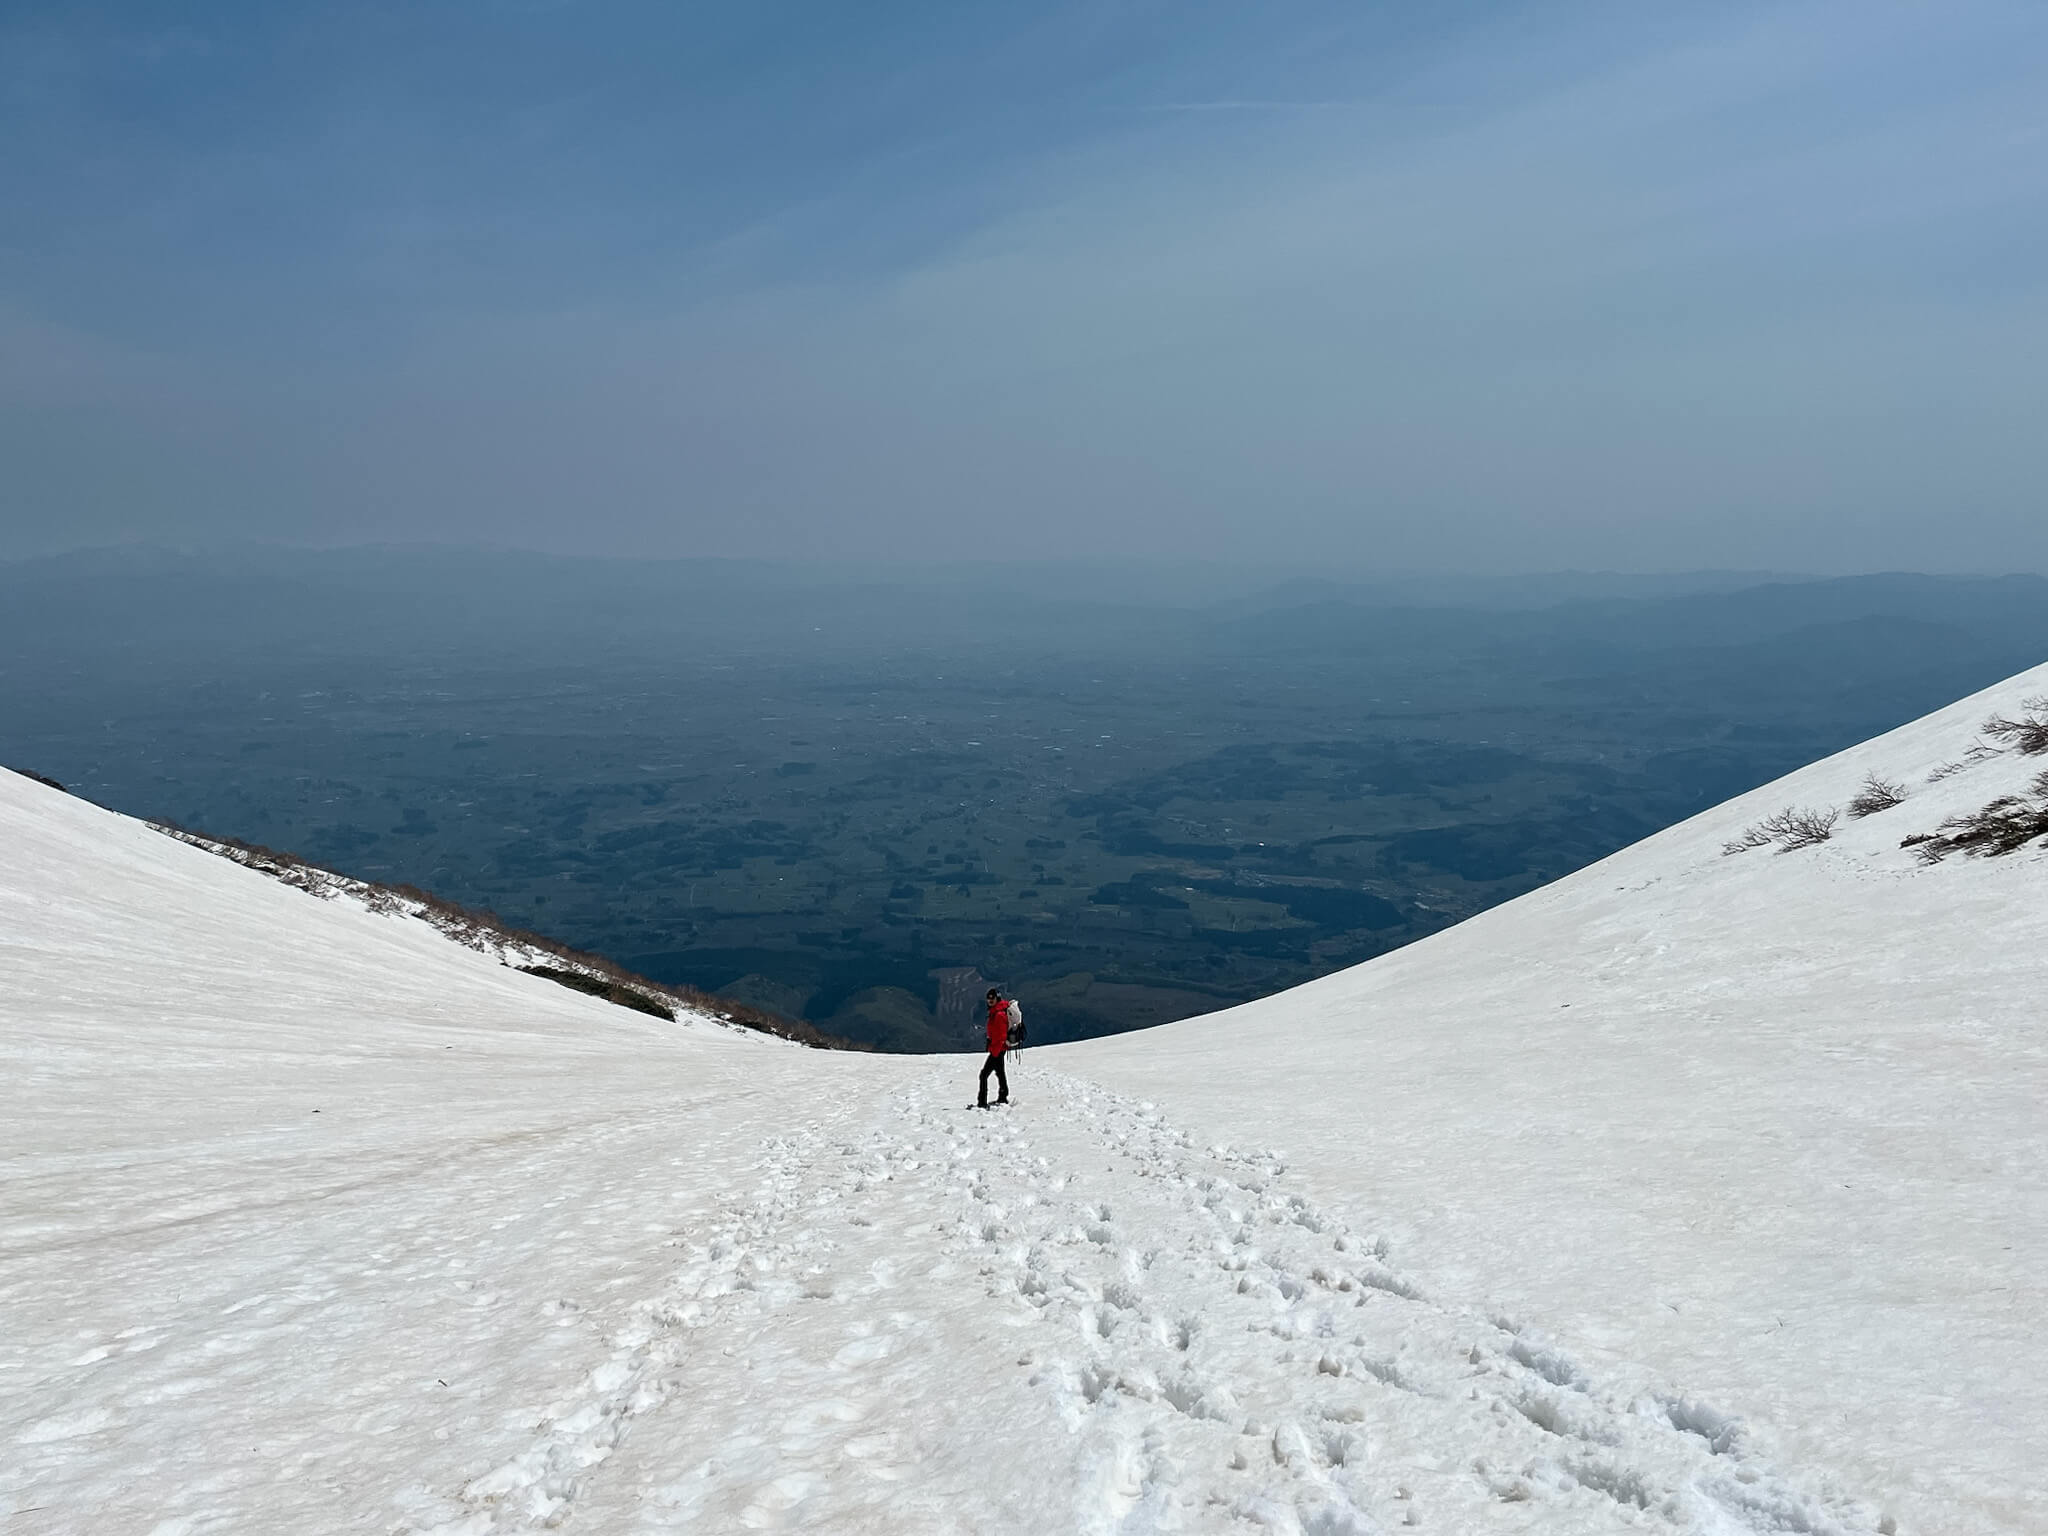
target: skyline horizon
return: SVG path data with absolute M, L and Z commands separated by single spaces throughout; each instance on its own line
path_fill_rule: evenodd
M 2048 560 L 2037 566 L 2006 564 L 1924 566 L 1845 564 L 1833 568 L 1755 567 L 1736 565 L 1524 565 L 1444 564 L 1380 565 L 1303 556 L 1250 562 L 1232 557 L 1130 552 L 1067 555 L 897 556 L 807 556 L 681 552 L 654 553 L 564 548 L 544 544 L 478 539 L 355 538 L 328 540 L 240 537 L 170 539 L 146 537 L 58 544 L 24 553 L 0 553 L 0 567 L 16 567 L 93 556 L 156 555 L 185 558 L 235 554 L 318 555 L 374 554 L 522 558 L 600 565 L 723 565 L 811 572 L 938 572 L 984 568 L 1019 570 L 1112 570 L 1118 568 L 1231 572 L 1262 579 L 1323 581 L 1335 585 L 1438 580 L 1507 581 L 1575 578 L 1629 580 L 1704 578 L 1751 583 L 1815 583 L 1893 576 L 1986 580 L 2013 577 L 2048 577 Z

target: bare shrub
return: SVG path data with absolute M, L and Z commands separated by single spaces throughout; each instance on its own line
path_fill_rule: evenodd
M 1938 833 L 1910 839 L 1923 863 L 1938 863 L 1950 853 L 1959 850 L 1976 857 L 1993 857 L 2011 853 L 2037 840 L 2048 839 L 2048 769 L 2033 776 L 2026 796 L 2006 795 L 1993 800 L 1977 810 L 1954 816 L 1943 822 Z M 2029 700 L 2030 707 L 2040 707 L 2041 701 Z
M 2048 751 L 2048 699 L 2035 698 L 2025 701 L 2025 712 L 2017 718 L 1994 716 L 1984 722 L 1981 728 L 1984 734 L 2025 755 L 2038 755 Z
M 1906 791 L 1902 785 L 1872 774 L 1866 776 L 1857 795 L 1848 802 L 1848 814 L 1856 820 L 1898 806 L 1906 797 Z
M 1977 857 L 1992 857 L 2011 853 L 2038 839 L 2048 838 L 2048 804 L 2031 802 L 2019 796 L 2003 796 L 1972 812 L 1952 817 L 1942 823 L 1940 833 L 1919 844 L 1919 856 L 1923 863 L 1938 863 L 1951 852 L 1959 850 Z
M 1742 852 L 1752 848 L 1775 844 L 1781 854 L 1830 840 L 1839 813 L 1832 808 L 1821 809 L 1789 807 L 1744 830 L 1741 838 L 1723 845 L 1723 855 Z
M 1721 850 L 1724 856 L 1741 853 L 1757 847 L 1769 846 L 1772 840 L 1769 835 L 1756 825 L 1745 829 L 1738 839 L 1724 842 Z
M 1762 827 L 1778 845 L 1781 853 L 1829 841 L 1839 813 L 1832 808 L 1820 809 L 1789 807 L 1762 822 Z
M 1900 845 L 1914 848 L 1923 864 L 1938 863 L 1957 850 L 1982 858 L 2011 853 L 2038 839 L 2048 838 L 2048 770 L 2033 777 L 2026 796 L 2004 795 L 1975 810 L 1946 819 L 1936 833 L 1915 835 Z M 2023 755 L 2048 754 L 2048 694 L 2024 698 L 2018 716 L 1994 715 L 1981 724 L 1981 737 L 1972 743 L 1963 760 L 1941 765 L 1927 776 L 1932 784 L 1969 764 L 2015 751 Z

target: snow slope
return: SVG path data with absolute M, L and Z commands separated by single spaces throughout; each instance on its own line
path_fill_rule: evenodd
M 1327 1208 L 1392 1232 L 1401 1257 L 1442 1287 L 1551 1324 L 1583 1361 L 1648 1360 L 1714 1402 L 1767 1422 L 1783 1456 L 1832 1468 L 1914 1531 L 2048 1532 L 2048 851 L 1922 865 L 1899 841 L 2026 786 L 2048 756 L 1969 754 L 1984 719 L 2048 692 L 2046 666 L 1755 791 L 1535 893 L 1370 964 L 1229 1012 L 1073 1048 L 1061 1062 L 1106 1084 L 1154 1096 L 1208 1132 L 1283 1144 Z M 1909 799 L 1865 820 L 1843 819 L 1823 846 L 1723 855 L 1722 844 L 1785 805 L 1843 807 L 1868 772 L 1904 783 Z
M 2047 1528 L 2031 1461 L 2043 1434 L 2041 1157 L 2041 855 L 1920 867 L 1892 845 L 2020 772 L 1998 757 L 1922 786 L 1995 701 L 1980 698 L 1816 768 L 1758 800 L 1842 799 L 1868 763 L 1914 778 L 1915 799 L 1797 854 L 1715 852 L 1756 807 L 1731 806 L 1414 949 L 1246 1010 L 1024 1058 L 1009 1111 L 969 1112 L 970 1061 L 813 1053 L 697 1020 L 651 1020 L 508 969 L 413 920 L 309 896 L 29 781 L 0 773 L 0 1052 L 11 1094 L 0 1132 L 0 1521 L 16 1532 L 892 1531 L 2021 1531 Z M 2048 687 L 2048 669 L 1997 692 L 1999 704 Z

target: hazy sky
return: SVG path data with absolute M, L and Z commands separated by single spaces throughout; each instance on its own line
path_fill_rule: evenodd
M 473 541 L 608 553 L 1038 558 L 1141 553 L 1462 568 L 2048 569 L 2048 7 L 2035 0 L 1544 3 L 929 3 L 428 0 L 166 5 L 13 0 L 0 21 L 0 556 L 122 540 Z

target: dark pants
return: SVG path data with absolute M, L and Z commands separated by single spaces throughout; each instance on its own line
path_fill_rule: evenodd
M 978 1106 L 988 1107 L 988 1084 L 991 1073 L 995 1076 L 999 1091 L 997 1103 L 1008 1102 L 1008 1089 L 1003 1052 L 990 1052 L 980 1073 L 978 1092 Z

